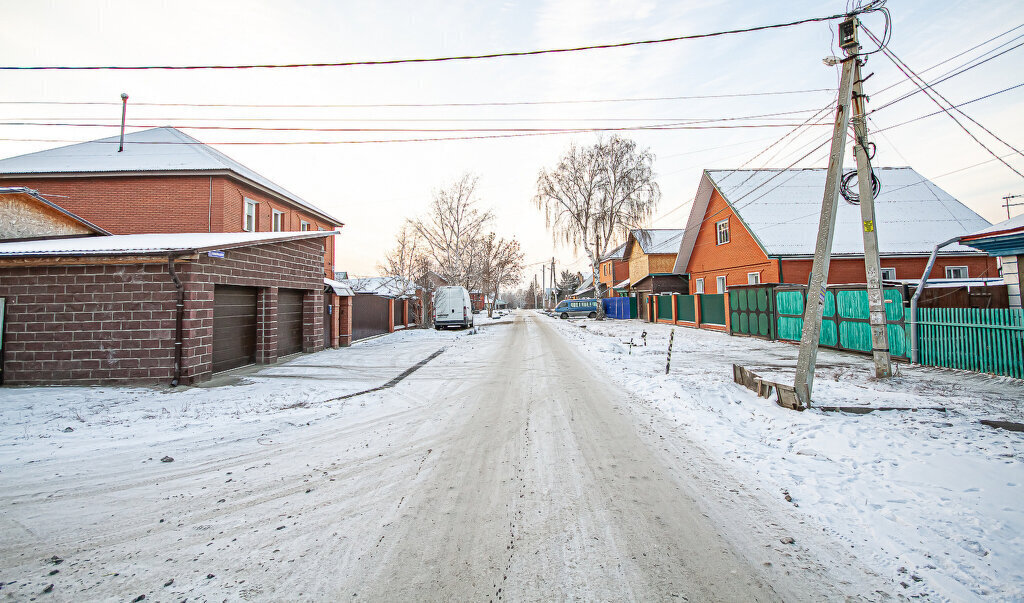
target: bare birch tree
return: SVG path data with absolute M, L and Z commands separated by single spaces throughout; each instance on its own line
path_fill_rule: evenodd
M 479 209 L 476 194 L 477 178 L 467 174 L 447 187 L 436 190 L 426 217 L 409 221 L 409 225 L 426 244 L 426 253 L 439 276 L 450 283 L 463 286 L 470 290 L 481 287 L 482 283 L 480 278 L 482 261 L 481 237 L 493 218 L 493 213 Z
M 482 244 L 483 252 L 483 290 L 491 295 L 491 302 L 488 306 L 488 317 L 492 317 L 494 308 L 501 288 L 511 286 L 520 282 L 524 268 L 523 264 L 525 257 L 518 242 L 514 239 L 510 240 L 499 238 L 492 232 L 483 238 Z
M 574 143 L 552 171 L 542 169 L 538 177 L 535 204 L 544 211 L 547 224 L 556 238 L 574 247 L 583 249 L 591 263 L 595 293 L 599 292 L 599 264 L 616 240 L 624 238 L 630 230 L 642 227 L 651 217 L 660 197 L 660 190 L 654 179 L 653 164 L 654 156 L 648 149 L 638 150 L 635 141 L 615 136 L 606 141 L 600 139 L 592 146 L 579 148 Z M 598 317 L 604 318 L 603 304 L 598 303 Z

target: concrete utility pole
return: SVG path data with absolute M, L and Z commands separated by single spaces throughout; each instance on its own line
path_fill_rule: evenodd
M 840 24 L 840 43 L 849 56 L 842 63 L 842 67 L 836 115 L 815 251 L 803 319 L 803 328 L 799 351 L 794 388 L 798 402 L 805 408 L 810 407 L 815 364 L 818 349 L 833 237 L 846 139 L 846 134 L 850 116 L 851 92 L 853 76 L 856 60 L 856 35 L 852 46 L 843 45 L 843 28 L 852 26 L 856 32 L 856 19 L 852 17 Z
M 537 276 L 535 273 L 534 284 L 534 307 L 535 309 L 539 307 L 538 305 L 537 288 Z
M 854 150 L 857 162 L 859 201 L 861 212 L 865 267 L 866 275 L 873 357 L 876 378 L 884 379 L 892 376 L 891 360 L 887 330 L 887 317 L 881 280 L 880 263 L 873 193 L 873 176 L 868 149 L 868 144 L 866 103 L 868 98 L 863 92 L 863 79 L 861 75 L 861 61 L 855 58 L 854 77 L 851 99 L 853 110 L 851 120 L 854 128 L 855 142 Z
M 554 255 L 551 260 L 550 270 L 552 285 L 552 303 L 551 301 L 552 308 L 556 306 L 558 302 L 557 297 L 557 291 L 555 283 L 555 260 Z
M 547 310 L 547 288 L 545 278 L 546 265 L 542 263 L 542 276 L 541 283 L 542 287 L 541 292 L 541 297 L 543 308 Z

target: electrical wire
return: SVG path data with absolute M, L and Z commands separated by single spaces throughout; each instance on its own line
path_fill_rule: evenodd
M 655 39 L 562 48 L 437 57 L 308 63 L 250 64 L 228 65 L 140 65 L 136 66 L 106 65 L 69 66 L 63 65 L 25 66 L 0 66 L 0 70 L 30 71 L 49 70 L 54 71 L 95 70 L 230 70 L 263 69 L 315 68 L 334 67 L 375 66 L 448 62 L 571 53 L 660 44 L 689 40 L 712 38 L 729 35 L 792 27 L 803 24 L 829 21 L 878 10 L 885 0 L 876 0 L 862 9 L 844 14 L 808 18 L 782 23 Z
M 933 88 L 934 83 L 929 84 L 922 79 L 889 49 L 883 48 L 884 55 L 909 79 L 962 129 L 976 142 L 991 155 L 1016 174 L 1024 178 L 1023 174 L 1000 157 L 986 145 L 952 114 L 949 108 L 945 107 L 936 97 L 940 98 L 948 104 L 956 111 L 1017 153 L 1023 155 L 1020 151 L 993 133 L 961 110 L 954 107 L 952 103 Z M 876 36 L 866 28 L 863 28 L 870 38 L 877 41 Z

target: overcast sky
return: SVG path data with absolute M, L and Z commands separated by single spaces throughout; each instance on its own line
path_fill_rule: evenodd
M 341 219 L 346 224 L 338 241 L 338 267 L 360 275 L 372 275 L 404 219 L 422 214 L 434 190 L 468 172 L 480 176 L 479 200 L 497 215 L 496 233 L 521 240 L 529 263 L 528 276 L 554 254 L 560 268 L 584 269 L 583 255 L 556 245 L 532 199 L 539 169 L 553 166 L 571 143 L 590 144 L 597 134 L 583 133 L 468 140 L 320 145 L 232 145 L 228 142 L 355 141 L 480 136 L 473 132 L 299 132 L 204 130 L 187 126 L 446 129 L 628 127 L 670 122 L 791 112 L 772 119 L 729 123 L 780 127 L 624 132 L 657 154 L 655 167 L 663 194 L 654 227 L 683 228 L 703 168 L 736 168 L 833 99 L 834 91 L 727 98 L 459 107 L 382 107 L 387 104 L 476 103 L 633 99 L 830 89 L 837 85 L 837 69 L 823 65 L 822 58 L 838 53 L 829 23 L 812 23 L 784 29 L 700 40 L 568 54 L 431 64 L 234 71 L 0 71 L 0 122 L 43 121 L 107 124 L 111 127 L 0 125 L 0 158 L 117 134 L 119 105 L 13 104 L 26 101 L 118 103 L 121 91 L 130 94 L 128 121 L 133 130 L 171 124 L 210 144 Z M 844 12 L 847 2 L 655 1 L 441 2 L 80 1 L 1 0 L 0 65 L 159 65 L 329 62 L 443 56 L 575 46 L 658 38 L 777 23 Z M 1006 218 L 1002 196 L 1024 192 L 1022 178 L 996 161 L 948 174 L 993 158 L 943 114 L 874 135 L 877 166 L 909 165 L 992 222 Z M 1024 23 L 1024 1 L 889 0 L 894 22 L 890 49 L 918 72 Z M 956 104 L 1024 83 L 1024 49 L 1015 49 L 936 87 Z M 963 107 L 969 115 L 1017 148 L 1024 146 L 1023 87 Z M 880 53 L 865 66 L 870 109 L 913 89 Z M 874 130 L 938 110 L 922 93 L 873 115 Z M 786 167 L 829 133 L 829 125 L 804 133 L 778 157 L 762 156 L 747 167 Z M 922 75 L 929 81 L 1003 43 L 1003 51 L 1024 41 L 1022 27 Z M 256 108 L 137 105 L 133 103 L 368 105 L 372 107 Z M 984 133 L 978 134 L 999 156 L 1013 152 Z M 825 150 L 798 165 L 825 167 Z M 881 33 L 882 17 L 867 16 L 866 26 Z M 1024 173 L 1024 158 L 1018 155 L 1005 159 Z

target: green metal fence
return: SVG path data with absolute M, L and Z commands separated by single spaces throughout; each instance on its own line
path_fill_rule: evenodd
M 921 364 L 935 366 L 991 373 L 1024 379 L 1024 310 L 1016 309 L 926 308 L 918 308 L 918 330 L 919 360 Z
M 724 294 L 702 294 L 700 297 L 701 323 L 705 324 L 726 325 L 726 314 Z
M 672 295 L 659 295 L 657 298 L 657 315 L 658 319 L 671 321 L 673 318 L 673 304 L 674 300 Z
M 692 295 L 678 295 L 676 300 L 677 304 L 677 320 L 681 321 L 694 322 L 696 318 L 694 296 Z

